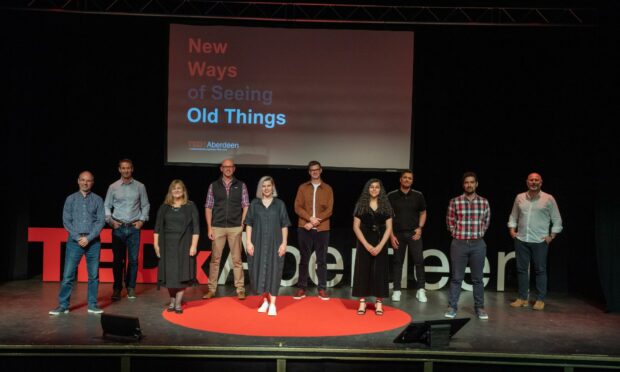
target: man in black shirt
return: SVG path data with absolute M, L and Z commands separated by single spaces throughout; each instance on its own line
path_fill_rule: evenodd
M 413 181 L 413 172 L 407 169 L 401 173 L 400 182 L 400 188 L 389 193 L 388 197 L 394 211 L 393 226 L 391 241 L 394 250 L 393 283 L 392 301 L 400 301 L 401 293 L 401 282 L 403 263 L 409 246 L 409 255 L 415 267 L 415 273 L 417 281 L 416 299 L 421 302 L 427 302 L 425 290 L 425 274 L 423 253 L 422 230 L 426 222 L 426 203 L 422 193 L 411 188 Z

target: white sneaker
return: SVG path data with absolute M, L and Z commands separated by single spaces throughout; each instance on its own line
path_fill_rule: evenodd
M 277 314 L 275 303 L 274 305 L 270 305 L 269 307 L 268 314 L 270 316 L 276 316 Z
M 424 303 L 428 301 L 426 296 L 426 292 L 425 289 L 421 288 L 420 290 L 419 288 L 416 294 L 416 297 L 418 301 Z
M 399 302 L 401 297 L 401 291 L 399 290 L 395 290 L 395 292 L 394 290 L 391 298 L 393 302 Z
M 260 313 L 264 313 L 267 312 L 268 308 L 269 308 L 269 304 L 267 300 L 264 300 L 262 304 L 258 309 L 259 314 Z

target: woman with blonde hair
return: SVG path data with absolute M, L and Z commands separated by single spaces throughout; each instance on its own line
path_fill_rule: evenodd
M 283 201 L 277 198 L 277 193 L 273 178 L 269 176 L 265 176 L 260 179 L 257 189 L 256 198 L 251 203 L 245 220 L 246 228 L 246 245 L 251 288 L 254 293 L 261 294 L 264 298 L 258 311 L 273 316 L 277 315 L 276 304 L 276 297 L 278 293 L 282 276 L 285 254 L 287 246 L 288 228 L 291 224 Z

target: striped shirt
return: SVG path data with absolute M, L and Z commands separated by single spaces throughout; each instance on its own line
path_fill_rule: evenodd
M 476 194 L 472 200 L 468 199 L 464 193 L 462 195 L 451 199 L 448 208 L 446 219 L 447 226 L 453 238 L 459 240 L 464 240 L 479 239 L 483 238 L 490 222 L 490 206 L 488 200 Z

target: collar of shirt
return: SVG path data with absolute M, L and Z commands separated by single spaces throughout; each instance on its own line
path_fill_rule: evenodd
M 235 179 L 233 178 L 229 179 L 231 180 L 227 182 L 226 181 L 223 176 L 221 179 L 222 183 L 224 186 L 227 192 L 229 192 L 232 184 L 234 183 Z
M 534 197 L 530 196 L 529 190 L 525 192 L 525 196 L 528 201 L 532 201 L 539 200 L 542 194 L 542 190 L 539 190 Z
M 412 194 L 413 190 L 412 188 L 409 188 L 408 192 L 406 192 L 406 193 L 402 191 L 399 187 L 398 192 L 401 196 L 408 196 Z
M 311 180 L 310 180 L 306 182 L 302 185 L 305 185 L 310 186 L 314 188 L 314 185 Z M 318 188 L 322 188 L 323 183 L 322 181 L 318 184 Z
M 469 202 L 473 201 L 480 198 L 478 194 L 474 193 L 474 197 L 470 199 L 467 195 L 466 193 L 463 193 L 460 198 L 460 199 L 465 200 Z

